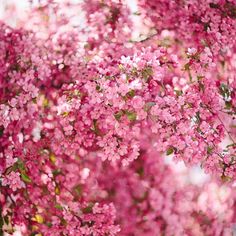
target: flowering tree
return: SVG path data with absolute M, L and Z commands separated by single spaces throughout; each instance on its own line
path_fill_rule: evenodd
M 141 236 L 233 235 L 236 216 L 236 121 L 236 1 L 230 0 L 141 0 L 136 2 L 137 11 L 133 12 L 126 0 L 87 0 L 77 4 L 72 1 L 61 1 L 57 3 L 48 0 L 31 6 L 26 19 L 18 18 L 15 27 L 7 26 L 7 19 L 12 13 L 12 8 L 6 11 L 5 21 L 0 24 L 0 180 L 0 235 L 65 236 L 85 235 L 102 236 L 114 235 Z M 178 172 L 174 167 L 165 162 L 170 155 L 175 162 L 183 162 L 190 171 L 193 166 L 198 165 L 210 176 L 202 185 L 195 185 L 186 179 L 186 174 Z M 84 16 L 78 19 L 79 13 Z

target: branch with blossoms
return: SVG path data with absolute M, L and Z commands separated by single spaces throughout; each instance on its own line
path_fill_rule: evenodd
M 236 43 L 235 4 L 231 1 L 192 0 L 188 1 L 137 1 L 138 14 L 132 14 L 128 0 L 86 1 L 81 3 L 45 1 L 35 5 L 31 4 L 27 20 L 16 15 L 16 25 L 10 27 L 8 18 L 12 8 L 6 9 L 5 17 L 0 24 L 0 177 L 0 235 L 58 236 L 91 235 L 97 236 L 128 235 L 230 235 L 234 233 L 236 197 L 235 192 L 236 170 L 236 128 L 235 118 L 236 110 L 235 47 Z M 194 184 L 191 180 L 191 172 L 198 166 L 208 175 L 204 183 Z M 185 169 L 181 171 L 178 165 L 168 164 L 170 157 L 173 162 L 183 163 Z M 145 36 L 134 40 L 136 31 Z

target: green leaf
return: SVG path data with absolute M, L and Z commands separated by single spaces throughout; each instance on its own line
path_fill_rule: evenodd
M 172 154 L 174 152 L 174 148 L 172 147 L 171 147 L 167 149 L 166 154 L 167 156 Z
M 26 173 L 22 172 L 21 173 L 21 177 L 23 181 L 27 183 L 31 183 L 32 182 L 30 178 Z
M 77 197 L 81 197 L 83 193 L 83 185 L 82 184 L 78 184 L 78 185 L 74 187 L 74 191 Z
M 123 97 L 126 102 L 127 100 L 133 98 L 135 95 L 135 90 L 131 90 Z
M 221 84 L 219 90 L 220 90 L 220 94 L 222 95 L 224 99 L 229 99 L 231 95 L 231 91 L 229 87 L 227 87 L 229 86 L 225 84 Z
M 17 165 L 18 169 L 21 171 L 25 171 L 25 165 L 23 161 L 19 159 L 18 158 Z
M 114 114 L 115 119 L 119 121 L 123 115 L 123 111 L 122 110 Z
M 66 112 L 66 111 L 62 113 L 63 118 L 64 117 L 67 117 L 69 114 L 69 112 Z
M 153 74 L 153 71 L 151 66 L 148 66 L 142 70 L 141 73 L 142 76 L 146 82 L 148 81 Z
M 63 218 L 59 219 L 61 220 L 61 224 L 64 226 L 68 225 L 67 224 L 67 221 Z
M 210 154 L 211 154 L 214 148 L 209 146 L 207 148 L 207 153 Z
M 181 96 L 183 94 L 182 90 L 174 90 L 177 96 Z
M 59 210 L 63 210 L 63 208 L 60 204 L 56 203 L 54 206 L 55 208 Z
M 88 203 L 90 204 L 86 207 L 82 209 L 82 212 L 85 214 L 92 213 L 92 211 L 94 204 L 92 203 Z
M 225 101 L 225 109 L 230 110 L 232 107 L 232 102 L 230 101 Z
M 136 113 L 135 112 L 127 111 L 126 112 L 127 118 L 131 121 L 135 121 L 137 117 Z
M 62 173 L 60 169 L 55 169 L 57 170 L 53 170 L 52 173 L 55 178 L 56 176 L 61 174 Z
M 128 96 L 132 98 L 133 97 L 135 96 L 135 90 L 132 90 L 128 92 Z
M 50 222 L 46 222 L 45 225 L 46 225 L 50 228 L 51 228 L 53 224 Z

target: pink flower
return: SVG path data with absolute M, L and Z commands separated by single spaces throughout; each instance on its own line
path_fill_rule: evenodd
M 13 190 L 11 191 L 16 191 L 18 189 L 25 188 L 25 185 L 23 181 L 22 181 L 20 177 L 20 173 L 18 172 L 16 172 L 12 171 L 11 173 L 6 176 L 2 178 L 2 185 L 4 186 L 8 186 Z

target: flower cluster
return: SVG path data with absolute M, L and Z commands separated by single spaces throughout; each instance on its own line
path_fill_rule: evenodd
M 126 0 L 86 1 L 78 4 L 67 1 L 56 2 L 48 0 L 32 6 L 27 14 L 32 21 L 21 19 L 15 27 L 9 27 L 7 18 L 9 11 L 0 26 L 0 186 L 0 235 L 33 235 L 37 236 L 86 235 L 102 236 L 115 235 L 194 235 L 232 235 L 234 231 L 236 198 L 235 184 L 236 180 L 236 46 L 236 6 L 234 1 L 223 0 L 153 1 L 137 1 L 137 11 L 132 12 Z M 197 165 L 210 177 L 200 186 L 189 181 L 190 170 Z M 184 163 L 186 171 L 178 172 L 178 166 L 167 164 L 170 156 L 174 162 Z M 134 32 L 144 29 L 149 32 L 135 40 Z M 83 13 L 83 23 L 77 24 L 79 11 Z M 140 30 L 134 23 L 137 19 L 143 24 Z

